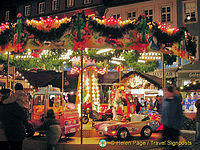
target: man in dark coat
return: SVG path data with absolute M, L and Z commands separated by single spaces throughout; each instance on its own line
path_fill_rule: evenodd
M 4 113 L 0 114 L 0 116 L 2 123 L 3 128 L 5 132 L 5 134 L 10 146 L 10 150 L 22 150 L 22 147 L 23 141 L 25 137 L 25 132 L 24 121 L 28 119 L 27 112 L 26 114 L 22 107 L 20 107 L 15 101 L 14 103 L 6 104 L 3 105 L 2 110 L 2 112 Z
M 180 98 L 176 96 L 174 87 L 170 86 L 171 87 L 168 87 L 165 93 L 165 97 L 162 104 L 162 119 L 163 129 L 162 140 L 166 143 L 168 150 L 174 149 L 172 150 L 178 150 L 178 144 L 172 145 L 170 145 L 170 143 L 175 142 L 179 142 L 179 140 L 180 130 L 183 123 L 183 114 L 182 110 L 181 99 Z

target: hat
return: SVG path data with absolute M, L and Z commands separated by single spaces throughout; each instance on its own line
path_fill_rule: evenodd
M 54 109 L 51 109 L 47 111 L 47 118 L 55 118 L 55 114 L 53 110 Z

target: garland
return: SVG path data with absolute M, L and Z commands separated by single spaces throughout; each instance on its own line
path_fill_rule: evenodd
M 130 48 L 133 49 L 138 49 L 144 45 L 140 45 L 145 43 L 144 47 L 145 49 L 148 45 L 147 41 L 148 37 L 147 35 L 150 34 L 157 39 L 157 43 L 154 42 L 154 46 L 158 50 L 164 47 L 171 47 L 175 43 L 179 43 L 179 52 L 181 49 L 181 53 L 184 53 L 183 56 L 188 56 L 188 52 L 189 53 L 194 56 L 196 51 L 196 46 L 194 42 L 188 33 L 185 39 L 185 34 L 187 31 L 185 27 L 179 29 L 169 28 L 169 32 L 165 25 L 161 25 L 157 23 L 148 22 L 145 15 L 140 16 L 137 21 L 125 20 L 127 21 L 122 21 L 119 19 L 115 20 L 114 18 L 100 20 L 95 18 L 87 18 L 83 12 L 74 15 L 70 21 L 66 19 L 60 19 L 61 23 L 50 24 L 49 23 L 50 27 L 44 27 L 50 30 L 41 29 L 41 23 L 39 29 L 37 25 L 40 21 L 36 21 L 34 20 L 29 23 L 21 22 L 21 25 L 18 21 L 16 30 L 17 32 L 17 42 L 14 43 L 14 47 L 20 47 L 15 50 L 21 52 L 23 49 L 23 47 L 26 43 L 26 38 L 24 41 L 25 33 L 23 38 L 22 27 L 26 30 L 29 35 L 33 35 L 35 39 L 36 39 L 40 42 L 49 41 L 59 41 L 62 36 L 66 33 L 66 30 L 70 29 L 71 22 L 73 23 L 73 27 L 72 31 L 73 37 L 72 42 L 73 40 L 73 50 L 84 49 L 88 39 L 92 36 L 91 29 L 95 32 L 99 33 L 100 36 L 106 37 L 105 42 L 115 45 L 112 43 L 118 43 L 114 40 L 121 39 L 130 31 L 134 30 L 138 31 L 140 34 L 137 40 L 137 44 Z M 0 44 L 1 48 L 5 47 L 12 40 L 14 27 L 10 27 L 9 29 L 6 29 L 0 33 L 0 39 L 1 37 Z M 123 42 L 121 42 L 122 45 L 116 45 L 116 47 L 123 47 Z M 106 59 L 106 57 L 101 55 L 102 59 Z M 127 37 L 131 39 L 133 37 Z M 55 22 L 59 20 L 55 20 Z
M 96 21 L 91 18 L 89 18 L 88 22 L 89 26 L 93 31 L 101 33 L 100 34 L 100 36 L 103 36 L 107 38 L 116 39 L 123 38 L 123 37 L 128 31 L 136 29 L 137 27 L 136 23 L 132 23 L 124 25 L 125 26 L 119 27 L 105 26 L 104 24 L 100 24 Z
M 58 41 L 70 27 L 70 22 L 66 23 L 64 23 L 59 26 L 59 28 L 52 28 L 51 30 L 47 31 L 40 30 L 35 27 L 34 27 L 30 25 L 25 25 L 25 28 L 27 32 L 31 35 L 34 35 L 34 38 L 39 40 L 40 42 L 49 41 Z

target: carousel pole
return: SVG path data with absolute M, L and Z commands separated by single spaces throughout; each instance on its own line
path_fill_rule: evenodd
M 10 70 L 9 65 L 9 53 L 8 51 L 7 60 L 7 74 L 6 87 L 6 88 L 10 87 L 8 86 L 9 84 L 9 68 Z
M 162 53 L 162 86 L 163 92 L 163 96 L 165 96 L 165 92 L 164 92 L 166 88 L 166 66 L 164 62 L 164 53 Z
M 78 49 L 81 51 L 81 144 L 83 144 L 83 124 L 82 120 L 83 116 L 83 49 L 79 49 L 81 48 Z M 77 16 L 78 17 L 77 20 L 77 40 L 79 41 L 83 40 L 81 38 L 81 13 L 78 13 Z
M 83 116 L 83 52 L 81 49 L 81 144 L 83 144 L 83 124 L 82 120 Z

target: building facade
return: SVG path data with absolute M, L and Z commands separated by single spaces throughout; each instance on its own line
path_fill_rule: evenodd
M 17 7 L 13 6 L 6 6 L 8 7 L 3 7 L 0 11 L 0 22 L 6 22 L 11 21 L 12 22 L 16 21 L 17 11 Z
M 177 0 L 177 4 L 179 7 L 177 8 L 178 16 L 177 14 L 178 18 L 177 22 L 178 26 L 179 27 L 185 25 L 188 30 L 192 35 L 197 44 L 197 50 L 196 57 L 199 62 L 200 54 L 200 44 L 199 40 L 200 36 L 200 0 Z
M 104 0 L 42 0 L 32 1 L 30 0 L 24 3 L 19 6 L 18 11 L 20 13 L 26 18 L 34 18 L 50 16 L 54 16 L 56 15 L 61 18 L 63 17 L 67 17 L 71 16 L 76 13 L 77 10 L 85 10 L 86 15 L 90 15 L 94 14 L 97 16 L 102 16 L 104 13 Z
M 150 21 L 152 21 L 166 23 L 166 25 L 170 25 L 173 27 L 177 27 L 177 5 L 176 0 L 152 0 L 134 1 L 134 0 L 130 2 L 126 1 L 123 3 L 118 3 L 116 0 L 113 0 L 113 2 L 108 3 L 108 7 L 106 11 L 105 12 L 105 16 L 108 18 L 112 16 L 117 19 L 117 18 L 121 17 L 123 19 L 121 20 L 130 19 L 136 19 L 142 14 L 146 14 L 146 15 Z

